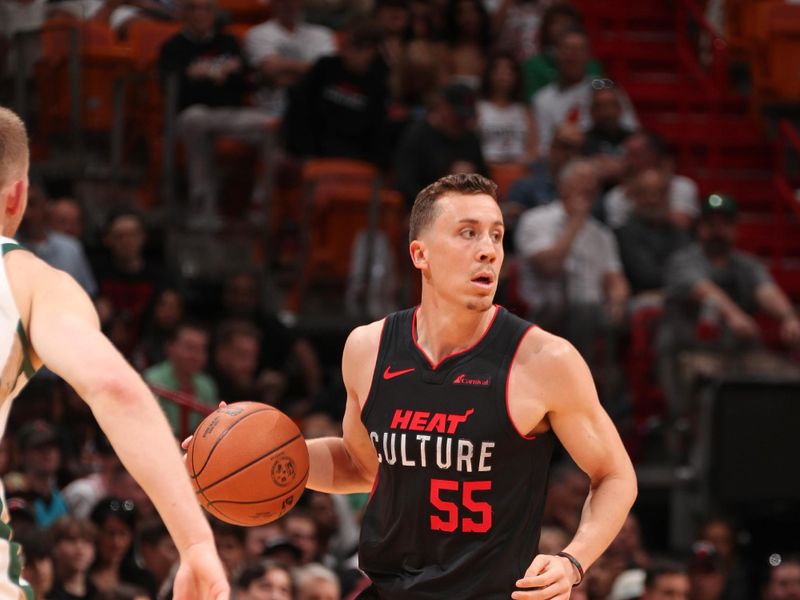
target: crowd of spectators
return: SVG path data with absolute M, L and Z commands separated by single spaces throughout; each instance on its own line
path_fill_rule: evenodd
M 573 5 L 549 0 L 377 0 L 373 3 L 270 0 L 270 19 L 237 36 L 228 32 L 216 0 L 8 0 L 0 4 L 0 42 L 6 75 L 16 63 L 14 33 L 36 31 L 50 14 L 107 21 L 120 37 L 137 18 L 176 21 L 183 27 L 161 47 L 158 68 L 164 86 L 171 79 L 178 86 L 177 126 L 186 168 L 187 227 L 202 232 L 223 226 L 223 185 L 215 154 L 219 137 L 232 137 L 256 150 L 262 162 L 299 161 L 316 157 L 352 158 L 374 163 L 411 206 L 417 191 L 440 176 L 458 171 L 491 174 L 494 165 L 513 163 L 525 169 L 503 200 L 508 268 L 500 292 L 521 315 L 568 338 L 580 350 L 601 382 L 632 314 L 642 309 L 663 311 L 662 326 L 655 337 L 660 380 L 668 398 L 668 420 L 691 416 L 695 380 L 734 371 L 797 377 L 798 364 L 762 341 L 755 315 L 762 310 L 779 321 L 782 349 L 800 344 L 800 323 L 790 302 L 758 259 L 736 248 L 736 199 L 716 193 L 701 199 L 696 182 L 677 172 L 668 147 L 657 134 L 640 128 L 634 105 L 619 84 L 605 77 Z M 341 392 L 335 365 L 323 364 L 313 343 L 280 320 L 258 265 L 231 265 L 227 276 L 198 299 L 181 276 L 164 266 L 162 245 L 147 213 L 115 206 L 97 228 L 77 197 L 49 192 L 46 180 L 33 186 L 19 241 L 49 263 L 70 273 L 95 300 L 104 331 L 153 387 L 177 436 L 194 429 L 202 414 L 182 411 L 174 400 L 189 399 L 211 410 L 220 401 L 256 400 L 276 405 L 298 420 L 307 436 L 337 434 L 342 407 L 329 400 Z M 45 599 L 136 599 L 168 597 L 176 553 L 164 526 L 71 390 L 45 371 L 19 399 L 0 452 L 0 464 L 13 525 L 25 549 L 24 576 Z M 359 515 L 367 499 L 306 492 L 300 506 L 275 524 L 245 530 L 214 521 L 215 538 L 239 600 L 349 598 L 365 586 L 356 558 Z M 619 536 L 571 597 L 598 600 L 689 598 L 693 600 L 800 599 L 800 559 L 789 555 L 753 564 L 742 557 L 735 522 L 714 516 L 697 529 L 697 542 L 683 561 L 668 560 L 663 547 L 649 548 L 633 513 Z M 541 551 L 559 551 L 574 533 L 589 481 L 565 461 L 553 467 L 541 541 Z M 264 199 L 253 195 L 250 209 L 257 215 Z

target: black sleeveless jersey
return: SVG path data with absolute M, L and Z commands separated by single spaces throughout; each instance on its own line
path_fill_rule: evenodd
M 549 463 L 554 443 L 552 431 L 537 437 L 523 437 L 510 419 L 507 407 L 507 379 L 516 351 L 531 325 L 498 306 L 492 323 L 478 344 L 433 366 L 416 342 L 415 309 L 394 313 L 385 320 L 372 385 L 361 416 L 379 457 L 378 477 L 364 515 L 359 551 L 360 565 L 374 583 L 380 598 L 405 600 L 454 598 L 487 600 L 508 599 L 537 552 Z

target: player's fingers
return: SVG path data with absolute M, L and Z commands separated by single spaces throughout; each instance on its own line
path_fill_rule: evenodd
M 521 588 L 537 588 L 544 587 L 552 583 L 558 578 L 558 574 L 556 570 L 552 568 L 552 564 L 550 557 L 539 555 L 534 560 L 523 578 L 516 581 L 516 587 Z
M 547 588 L 525 591 L 516 591 L 512 593 L 511 598 L 514 600 L 568 600 L 570 595 L 570 588 L 565 592 L 560 589 L 553 586 L 548 586 Z
M 223 408 L 227 406 L 227 403 L 224 401 L 220 401 L 220 402 L 218 406 L 219 409 Z
M 190 443 L 193 438 L 193 434 L 184 439 L 181 443 L 181 448 L 185 450 L 187 450 Z

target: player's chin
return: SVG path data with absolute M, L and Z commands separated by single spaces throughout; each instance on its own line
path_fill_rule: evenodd
M 482 297 L 474 297 L 469 299 L 466 304 L 467 309 L 478 312 L 485 312 L 493 307 L 493 301 L 494 295 Z

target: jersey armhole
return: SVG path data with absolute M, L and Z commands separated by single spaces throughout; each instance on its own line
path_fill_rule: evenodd
M 516 423 L 513 420 L 510 413 L 510 404 L 509 406 L 510 397 L 509 393 L 510 387 L 511 372 L 518 353 L 525 339 L 531 330 L 537 326 L 532 323 L 525 331 L 521 337 L 515 349 L 509 364 L 506 377 L 505 394 L 505 412 L 506 418 L 511 429 L 522 439 L 528 441 L 532 441 L 536 439 L 537 435 L 528 435 L 519 430 Z
M 371 381 L 369 390 L 367 392 L 363 406 L 361 408 L 361 414 L 360 414 L 362 423 L 365 423 L 370 411 L 374 403 L 372 401 L 375 394 L 374 392 L 377 386 L 379 374 L 379 366 L 383 352 L 383 343 L 389 319 L 388 315 L 384 320 L 382 326 L 373 374 Z
M 24 326 L 20 317 L 17 326 L 17 333 L 20 339 L 21 345 L 23 352 L 23 359 L 16 377 L 24 373 L 28 379 L 32 378 L 36 371 L 32 364 L 30 342 Z M 5 242 L 0 245 L 0 252 L 4 258 L 10 252 L 17 250 L 25 250 L 18 242 Z

